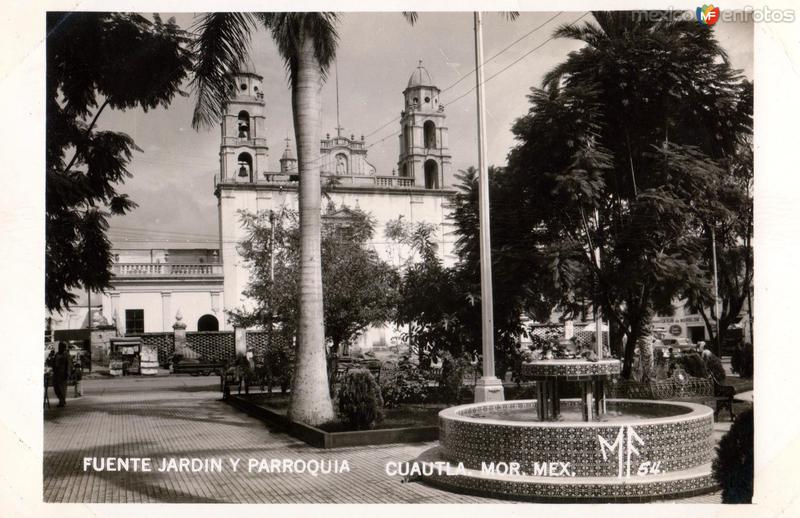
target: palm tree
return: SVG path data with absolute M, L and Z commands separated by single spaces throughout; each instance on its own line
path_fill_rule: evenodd
M 320 237 L 321 223 L 320 159 L 321 91 L 329 65 L 334 61 L 338 37 L 337 30 L 338 14 L 322 12 L 318 13 L 214 13 L 205 15 L 198 24 L 199 34 L 196 42 L 197 62 L 193 85 L 198 95 L 192 123 L 195 127 L 213 124 L 221 117 L 229 95 L 230 76 L 247 57 L 252 30 L 263 27 L 271 34 L 286 67 L 292 94 L 292 104 L 299 173 L 300 253 L 299 311 L 296 361 L 288 416 L 293 420 L 315 425 L 334 419 L 334 412 L 328 389 L 323 320 L 323 295 L 322 291 Z

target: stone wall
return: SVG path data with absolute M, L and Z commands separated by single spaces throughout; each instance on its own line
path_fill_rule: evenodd
M 186 338 L 187 346 L 193 351 L 202 359 L 207 361 L 224 362 L 235 358 L 235 346 L 234 333 L 230 331 L 211 331 L 207 332 L 186 332 Z

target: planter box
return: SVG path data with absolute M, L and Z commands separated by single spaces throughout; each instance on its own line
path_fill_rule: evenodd
M 306 424 L 292 421 L 282 414 L 255 404 L 243 397 L 236 395 L 230 395 L 225 401 L 240 410 L 267 423 L 312 446 L 327 449 L 344 447 L 402 443 L 424 442 L 438 440 L 439 430 L 438 426 L 413 427 L 342 432 L 328 432 Z

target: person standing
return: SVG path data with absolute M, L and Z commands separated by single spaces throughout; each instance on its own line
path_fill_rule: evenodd
M 55 393 L 59 400 L 58 407 L 66 407 L 66 400 L 67 386 L 71 375 L 72 361 L 67 349 L 67 345 L 64 341 L 60 341 L 58 347 L 58 351 L 55 355 L 52 362 L 53 375 L 53 385 Z

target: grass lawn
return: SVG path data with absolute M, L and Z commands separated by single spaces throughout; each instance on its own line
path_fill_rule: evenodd
M 384 429 L 438 426 L 438 413 L 449 405 L 441 404 L 415 404 L 413 405 L 401 405 L 396 408 L 382 409 L 383 419 L 377 423 L 374 429 Z M 257 405 L 281 414 L 286 415 L 289 403 L 289 395 L 275 394 L 270 396 L 259 394 L 251 394 L 246 398 Z M 317 427 L 327 432 L 338 432 L 351 431 L 343 422 L 330 422 Z

